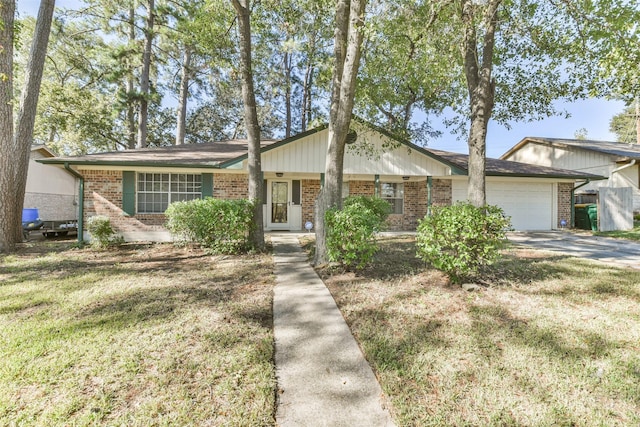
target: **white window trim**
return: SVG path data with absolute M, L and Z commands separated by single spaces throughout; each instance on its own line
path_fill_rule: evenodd
M 153 215 L 154 214 L 163 214 L 167 208 L 161 212 L 153 211 L 140 210 L 139 198 L 140 194 L 167 194 L 167 206 L 172 203 L 172 194 L 184 194 L 194 196 L 191 200 L 195 199 L 202 198 L 202 174 L 194 173 L 182 173 L 160 172 L 138 172 L 136 175 L 136 213 Z M 154 174 L 165 175 L 169 175 L 168 186 L 168 191 L 154 191 L 140 190 L 139 186 L 140 182 L 140 175 L 156 175 Z M 196 192 L 191 192 L 187 191 L 183 192 L 180 191 L 172 192 L 171 188 L 173 177 L 177 177 L 179 175 L 183 175 L 200 176 L 200 184 L 199 182 L 200 191 Z

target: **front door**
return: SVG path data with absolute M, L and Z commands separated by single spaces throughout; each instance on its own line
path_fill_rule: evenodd
M 272 229 L 279 229 L 289 228 L 290 214 L 289 210 L 290 200 L 290 182 L 286 181 L 270 181 L 270 201 L 269 224 Z

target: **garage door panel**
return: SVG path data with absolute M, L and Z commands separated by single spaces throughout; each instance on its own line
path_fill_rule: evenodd
M 516 230 L 548 230 L 553 228 L 553 183 L 533 183 L 495 182 L 487 181 L 487 203 L 501 207 L 507 216 L 511 216 L 512 227 Z M 454 181 L 452 189 L 452 196 L 454 201 L 467 200 L 466 192 L 467 184 L 461 181 Z

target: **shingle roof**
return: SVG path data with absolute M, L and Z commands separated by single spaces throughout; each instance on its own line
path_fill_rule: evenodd
M 91 154 L 80 156 L 59 157 L 42 161 L 43 163 L 97 165 L 108 165 L 117 164 L 121 165 L 158 166 L 215 167 L 225 162 L 246 154 L 248 145 L 247 140 L 235 140 L 196 144 L 187 144 L 175 146 L 158 147 Z M 277 141 L 271 140 L 264 140 L 261 144 L 263 148 Z
M 636 144 L 629 144 L 617 142 L 592 140 L 563 139 L 559 138 L 526 137 L 507 152 L 501 156 L 502 159 L 506 158 L 525 144 L 529 142 L 539 143 L 563 147 L 574 147 L 585 150 L 606 154 L 615 157 L 617 161 L 622 161 L 636 159 L 640 160 L 640 146 Z
M 601 176 L 572 170 L 554 168 L 498 159 L 486 158 L 486 176 L 506 176 L 529 177 L 564 178 L 573 179 L 593 179 L 591 180 L 605 179 Z M 469 155 L 454 153 L 432 149 L 425 149 L 435 155 L 444 159 L 451 163 L 455 164 L 458 168 L 468 172 L 468 165 Z
M 41 163 L 63 164 L 139 166 L 188 167 L 201 167 L 222 168 L 246 158 L 248 145 L 246 140 L 229 140 L 220 142 L 149 148 L 102 153 L 71 157 L 62 157 L 40 160 Z M 487 158 L 487 176 L 539 177 L 573 179 L 605 179 L 603 177 L 578 171 L 567 170 L 496 159 Z M 420 147 L 408 141 L 402 140 L 396 138 L 399 142 L 452 168 L 453 173 L 466 175 L 468 171 L 468 155 Z M 269 140 L 262 141 L 263 151 L 282 146 L 321 129 L 317 128 L 281 141 Z M 385 136 L 393 138 L 393 136 L 384 131 Z

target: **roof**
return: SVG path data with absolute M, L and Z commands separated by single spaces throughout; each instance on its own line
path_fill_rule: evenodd
M 42 144 L 32 144 L 31 147 L 31 151 L 34 152 L 40 152 L 43 156 L 51 158 L 56 156 L 55 155 L 46 145 Z
M 600 153 L 614 157 L 616 161 L 625 161 L 635 159 L 640 160 L 640 146 L 636 144 L 629 144 L 618 142 L 590 140 L 532 137 L 526 137 L 499 158 L 505 159 L 526 144 L 530 142 L 559 147 L 573 147 L 589 151 Z
M 241 156 L 247 152 L 248 146 L 247 140 L 241 140 L 237 139 L 217 142 L 158 147 L 100 153 L 41 160 L 42 163 L 80 165 L 105 165 L 183 167 L 219 167 L 224 163 Z M 274 140 L 265 140 L 260 144 L 264 147 L 274 143 Z
M 605 179 L 605 177 L 593 174 L 571 170 L 561 169 L 518 162 L 499 159 L 486 158 L 486 176 L 493 176 L 535 177 L 573 179 L 583 179 L 596 180 Z M 454 164 L 460 169 L 468 172 L 468 165 L 469 155 L 454 153 L 439 150 L 427 149 L 435 155 L 441 157 Z
M 195 167 L 225 168 L 238 163 L 247 158 L 247 150 L 248 144 L 246 140 L 229 140 L 218 142 L 160 147 L 92 154 L 72 157 L 62 157 L 38 160 L 39 162 L 51 164 L 86 165 L 187 167 Z M 605 179 L 603 177 L 578 171 L 567 170 L 497 159 L 486 158 L 487 176 L 502 176 L 573 179 Z M 407 147 L 450 167 L 453 175 L 468 175 L 468 155 L 420 147 L 406 140 L 396 137 L 385 130 L 374 125 L 360 122 Z M 276 148 L 281 147 L 328 128 L 324 125 L 281 140 L 266 140 L 261 143 L 263 153 Z

